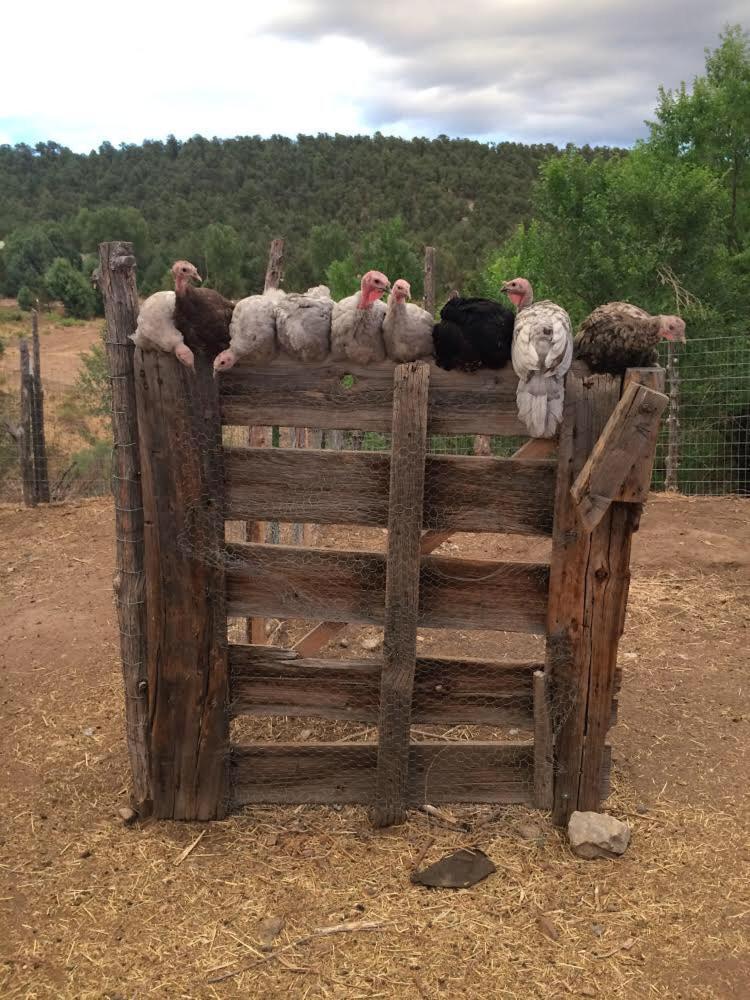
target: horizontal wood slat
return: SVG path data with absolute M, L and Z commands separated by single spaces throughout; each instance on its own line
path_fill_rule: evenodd
M 230 678 L 230 708 L 233 715 L 317 717 L 368 723 L 377 721 L 382 660 L 332 660 L 298 657 L 291 651 L 272 647 L 231 644 L 229 648 Z M 417 657 L 411 721 L 417 724 L 455 724 L 532 726 L 533 721 L 533 674 L 542 664 L 531 662 L 489 662 L 478 660 Z
M 303 364 L 280 358 L 268 366 L 254 368 L 240 364 L 220 376 L 219 385 L 223 423 L 227 425 L 275 425 L 390 432 L 392 420 L 394 364 L 387 362 L 365 368 L 336 362 Z M 475 373 L 448 372 L 431 365 L 428 407 L 428 434 L 468 434 L 529 435 L 518 419 L 516 399 L 517 378 L 509 365 L 498 371 L 483 370 Z
M 387 525 L 390 463 L 390 455 L 377 453 L 225 447 L 226 517 L 230 520 L 270 520 L 332 524 Z M 429 455 L 426 459 L 423 528 L 437 530 L 500 532 L 551 535 L 556 464 L 552 461 L 503 459 L 486 457 Z
M 260 744 L 232 748 L 230 770 L 234 806 L 256 803 L 309 803 L 313 804 L 348 803 L 368 804 L 373 802 L 377 744 L 317 744 L 309 745 Z M 409 806 L 453 802 L 531 804 L 533 795 L 533 748 L 531 744 L 467 743 L 419 743 L 410 745 L 407 799 Z
M 377 553 L 286 546 L 227 543 L 227 612 L 230 617 L 261 616 L 380 624 L 384 623 L 385 557 Z M 421 558 L 419 624 L 424 627 L 493 629 L 544 634 L 547 611 L 548 566 L 541 564 L 514 563 L 461 559 L 430 555 Z

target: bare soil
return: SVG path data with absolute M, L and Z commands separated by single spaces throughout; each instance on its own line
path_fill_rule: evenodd
M 375 832 L 362 809 L 254 808 L 215 824 L 144 823 L 125 828 L 115 814 L 127 801 L 128 783 L 116 620 L 112 603 L 113 519 L 108 499 L 28 511 L 0 507 L 0 996 L 12 998 L 268 997 L 540 998 L 573 997 L 736 998 L 750 995 L 750 808 L 747 795 L 750 542 L 747 500 L 654 496 L 635 541 L 629 620 L 619 655 L 625 676 L 614 740 L 615 767 L 608 811 L 632 824 L 634 840 L 622 860 L 589 862 L 576 859 L 546 817 L 516 806 L 500 809 L 473 835 L 458 834 L 414 813 L 404 827 Z M 425 847 L 427 864 L 455 846 L 479 844 L 495 862 L 499 872 L 469 891 L 426 890 L 409 884 L 409 872 Z M 526 540 L 502 539 L 488 552 L 485 537 L 463 535 L 443 550 L 460 554 L 544 557 Z M 263 948 L 264 919 L 284 920 L 275 943 L 289 947 L 270 956 Z M 499 654 L 498 635 L 480 637 L 472 652 Z M 345 922 L 364 929 L 311 937 L 315 929 Z M 519 822 L 536 823 L 539 835 L 525 840 Z M 426 631 L 422 641 L 444 650 L 440 636 Z M 202 833 L 202 840 L 180 864 L 178 857 Z

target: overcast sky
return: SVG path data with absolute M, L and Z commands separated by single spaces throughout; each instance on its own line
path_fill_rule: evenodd
M 52 139 L 84 153 L 106 139 L 115 144 L 199 133 L 208 136 L 380 132 L 403 136 L 444 134 L 492 140 L 628 145 L 644 134 L 643 119 L 652 115 L 659 83 L 671 88 L 703 71 L 705 45 L 713 47 L 726 23 L 750 22 L 746 0 L 472 0 L 449 4 L 443 0 L 244 0 L 156 0 L 109 4 L 104 0 L 21 0 L 3 5 L 3 50 L 0 62 L 0 144 Z

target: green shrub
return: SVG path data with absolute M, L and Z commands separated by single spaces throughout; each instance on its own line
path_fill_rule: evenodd
M 70 316 L 84 319 L 93 317 L 95 310 L 95 296 L 89 281 L 66 258 L 56 258 L 45 273 L 44 279 L 47 292 L 53 298 L 62 302 L 66 312 Z

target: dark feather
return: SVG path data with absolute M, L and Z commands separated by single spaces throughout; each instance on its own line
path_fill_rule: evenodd
M 586 362 L 592 372 L 622 374 L 629 367 L 649 367 L 658 363 L 659 320 L 643 310 L 628 303 L 614 302 L 598 307 L 582 322 L 574 342 L 574 356 Z
M 189 284 L 184 293 L 176 293 L 174 320 L 176 327 L 183 335 L 186 345 L 195 353 L 205 355 L 211 362 L 220 353 L 229 347 L 230 339 L 229 330 L 234 304 L 212 289 L 195 287 Z
M 452 297 L 443 307 L 440 314 L 442 320 L 432 329 L 437 365 L 447 370 L 456 369 L 471 371 L 481 367 L 495 369 L 502 368 L 510 359 L 515 313 L 499 303 L 489 299 Z

